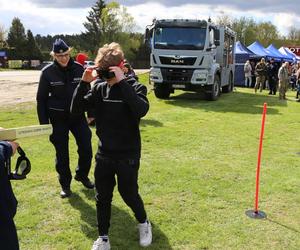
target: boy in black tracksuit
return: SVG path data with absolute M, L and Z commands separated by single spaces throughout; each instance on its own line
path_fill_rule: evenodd
M 16 228 L 13 219 L 16 213 L 17 207 L 17 201 L 14 195 L 11 185 L 8 172 L 7 165 L 10 158 L 15 152 L 18 146 L 18 144 L 14 142 L 0 141 L 0 249 L 11 250 L 18 250 L 19 246 Z
M 56 170 L 59 175 L 59 179 L 62 189 L 60 194 L 63 199 L 71 195 L 71 191 L 70 187 L 72 176 L 69 164 L 69 130 L 74 135 L 78 148 L 78 164 L 76 171 L 75 180 L 80 181 L 86 187 L 91 189 L 95 186 L 90 181 L 88 176 L 91 165 L 92 154 L 91 137 L 91 133 L 86 120 L 84 112 L 75 115 L 70 113 L 70 107 L 74 91 L 80 80 L 84 71 L 83 66 L 76 62 L 70 57 L 70 49 L 63 40 L 58 39 L 54 42 L 51 54 L 54 58 L 54 62 L 43 69 L 40 78 L 37 95 L 37 111 L 40 124 L 46 124 L 51 123 L 53 128 L 53 132 L 50 139 L 56 150 Z M 87 90 L 90 86 L 86 85 Z
M 94 108 L 96 124 L 96 132 L 99 139 L 99 145 L 96 157 L 95 180 L 99 238 L 95 241 L 92 249 L 98 250 L 103 249 L 110 249 L 110 244 L 108 238 L 108 233 L 110 224 L 111 208 L 114 187 L 116 184 L 115 175 L 117 176 L 118 184 L 118 190 L 126 204 L 130 207 L 139 223 L 140 241 L 140 245 L 147 246 L 151 244 L 152 239 L 151 224 L 147 220 L 146 213 L 143 202 L 138 192 L 138 173 L 141 147 L 141 143 L 139 125 L 140 118 L 146 115 L 149 108 L 149 104 L 146 96 L 147 92 L 146 87 L 136 81 L 134 78 L 126 79 L 122 70 L 122 61 L 124 56 L 119 45 L 114 42 L 101 48 L 95 61 L 99 70 L 106 70 L 106 74 L 99 73 L 101 78 L 107 80 L 103 82 L 100 80 L 95 81 L 91 91 L 87 91 L 86 85 L 93 80 L 92 70 L 88 68 L 84 73 L 81 81 L 74 93 L 71 109 L 72 113 L 79 113 L 88 108 Z M 108 71 L 113 72 L 114 75 L 105 77 Z

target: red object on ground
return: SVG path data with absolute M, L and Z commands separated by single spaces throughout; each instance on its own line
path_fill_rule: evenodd
M 262 151 L 262 145 L 264 133 L 265 121 L 266 114 L 267 108 L 267 103 L 264 103 L 263 109 L 262 120 L 261 130 L 260 137 L 259 147 L 258 156 L 257 168 L 256 177 L 256 186 L 255 203 L 255 207 L 254 212 L 257 213 L 258 213 L 258 209 L 259 191 L 259 183 L 260 171 L 260 167 Z
M 82 53 L 78 53 L 76 57 L 76 61 L 82 65 L 83 66 L 85 61 L 89 58 L 88 57 L 86 54 Z

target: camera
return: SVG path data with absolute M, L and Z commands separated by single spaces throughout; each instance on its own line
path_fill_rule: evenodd
M 108 79 L 114 78 L 115 76 L 114 72 L 112 72 L 107 69 L 105 70 L 97 68 L 96 70 L 98 74 L 99 78 Z

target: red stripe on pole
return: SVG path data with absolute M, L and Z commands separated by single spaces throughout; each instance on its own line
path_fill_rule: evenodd
M 259 185 L 260 169 L 262 150 L 263 138 L 264 134 L 265 120 L 267 108 L 267 103 L 264 103 L 263 109 L 262 120 L 261 130 L 260 137 L 259 145 L 258 158 L 257 166 L 256 179 L 256 186 L 255 203 L 255 208 L 254 212 L 257 213 L 258 213 L 258 209 L 259 193 Z

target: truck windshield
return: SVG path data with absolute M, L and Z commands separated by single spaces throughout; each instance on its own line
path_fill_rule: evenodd
M 164 28 L 158 27 L 160 28 L 155 28 L 154 33 L 154 48 L 159 49 L 178 49 L 183 50 L 181 49 L 190 50 L 203 50 L 205 44 L 206 36 L 206 28 L 191 28 L 183 27 L 185 28 L 177 27 L 162 27 Z

